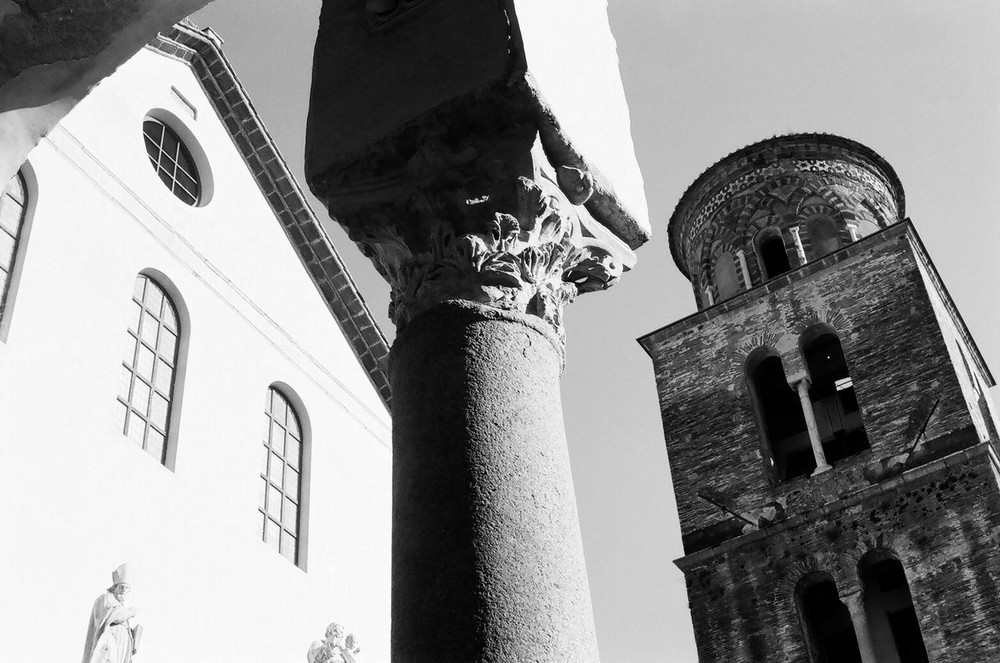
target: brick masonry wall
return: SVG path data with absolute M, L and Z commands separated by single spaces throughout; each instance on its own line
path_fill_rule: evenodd
M 821 506 L 891 475 L 888 459 L 908 451 L 933 401 L 941 398 L 910 467 L 976 443 L 978 438 L 918 264 L 915 235 L 910 224 L 899 224 L 716 306 L 641 339 L 654 362 L 664 428 L 686 553 L 690 553 L 740 534 L 749 527 L 696 495 L 707 487 L 728 496 L 740 514 L 778 521 Z M 840 462 L 831 473 L 776 483 L 764 459 L 762 439 L 744 373 L 745 358 L 756 348 L 767 345 L 779 351 L 790 383 L 806 374 L 798 348 L 799 335 L 815 323 L 827 323 L 838 331 L 857 394 L 872 449 Z
M 996 626 L 1000 605 L 1000 559 L 996 554 L 1000 540 L 1000 490 L 982 445 L 971 451 L 961 452 L 912 470 L 902 476 L 766 532 L 757 532 L 713 550 L 687 557 L 679 563 L 685 571 L 700 661 L 726 663 L 761 661 L 772 663 L 810 662 L 803 626 L 796 603 L 796 585 L 805 574 L 820 571 L 832 575 L 842 598 L 862 590 L 857 567 L 865 554 L 879 549 L 900 560 L 906 573 L 929 659 L 934 663 L 968 663 L 1000 660 L 1000 639 Z

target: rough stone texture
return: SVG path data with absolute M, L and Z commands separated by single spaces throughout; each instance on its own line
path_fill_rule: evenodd
M 997 636 L 996 617 L 1000 610 L 1000 490 L 983 445 L 915 469 L 896 479 L 802 515 L 784 526 L 773 528 L 678 562 L 685 572 L 700 661 L 724 663 L 765 662 L 772 663 L 803 663 L 810 660 L 795 597 L 796 583 L 809 572 L 823 572 L 831 574 L 842 597 L 861 591 L 858 566 L 865 553 L 883 550 L 901 561 L 906 573 L 929 658 L 933 663 L 964 663 L 1000 660 L 1000 640 Z
M 948 298 L 935 282 L 926 283 L 919 264 L 927 261 L 910 224 L 899 224 L 640 340 L 653 359 L 660 393 L 660 403 L 686 551 L 691 553 L 741 534 L 743 525 L 696 495 L 708 485 L 730 497 L 740 512 L 756 516 L 766 513 L 772 522 L 794 514 L 796 510 L 819 507 L 849 490 L 867 487 L 896 472 L 893 459 L 908 450 L 935 398 L 941 399 L 926 429 L 925 442 L 918 447 L 910 465 L 973 445 L 989 434 L 975 426 L 964 384 L 953 363 L 932 298 Z M 745 361 L 756 348 L 767 346 L 779 351 L 790 384 L 807 374 L 797 343 L 802 332 L 816 323 L 829 323 L 839 334 L 872 449 L 839 462 L 834 472 L 777 483 L 766 465 L 758 422 L 745 377 Z M 971 370 L 990 378 L 974 345 L 966 335 L 960 339 Z
M 866 553 L 881 549 L 903 562 L 931 662 L 994 661 L 1000 654 L 996 628 L 1000 574 L 1000 466 L 995 421 L 985 392 L 994 382 L 910 223 L 904 221 L 640 339 L 653 359 L 686 556 L 678 562 L 686 577 L 701 662 L 807 661 L 806 642 L 794 594 L 795 585 L 809 572 L 831 573 L 842 597 L 861 591 L 857 564 Z M 745 361 L 756 348 L 769 347 L 779 352 L 790 384 L 807 375 L 797 344 L 802 333 L 817 322 L 832 326 L 840 336 L 871 448 L 834 464 L 832 472 L 778 482 L 770 470 L 745 375 Z M 716 496 L 759 529 L 698 497 L 699 492 Z M 926 432 L 910 455 L 923 421 L 928 420 Z
M 560 341 L 548 326 L 532 317 L 465 302 L 449 302 L 418 315 L 400 334 L 391 352 L 390 371 L 394 400 L 393 513 L 393 597 L 392 650 L 394 661 L 579 662 L 599 660 L 562 417 L 559 384 L 563 358 Z

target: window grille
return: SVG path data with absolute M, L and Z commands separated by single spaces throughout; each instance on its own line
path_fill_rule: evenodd
M 161 462 L 166 464 L 167 442 L 170 428 L 171 406 L 176 379 L 178 348 L 181 331 L 176 307 L 160 285 L 146 275 L 140 275 L 136 281 L 130 309 L 130 319 L 126 336 L 118 400 L 119 424 L 123 434 Z
M 272 387 L 268 391 L 266 407 L 266 429 L 260 468 L 260 484 L 258 505 L 263 539 L 267 544 L 294 563 L 298 563 L 300 511 L 302 490 L 301 481 L 303 450 L 303 436 L 300 417 L 288 399 L 278 390 Z
M 148 157 L 160 179 L 177 198 L 189 205 L 197 205 L 201 195 L 201 186 L 197 168 L 188 149 L 172 129 L 155 118 L 146 118 L 143 124 L 143 135 Z

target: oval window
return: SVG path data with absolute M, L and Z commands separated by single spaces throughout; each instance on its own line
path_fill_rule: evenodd
M 199 203 L 202 192 L 201 183 L 196 165 L 189 150 L 180 139 L 175 131 L 161 121 L 148 116 L 143 123 L 143 135 L 148 157 L 159 178 L 176 197 L 186 204 L 194 206 Z

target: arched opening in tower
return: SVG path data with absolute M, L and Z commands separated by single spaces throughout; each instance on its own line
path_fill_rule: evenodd
M 800 589 L 799 604 L 814 663 L 863 663 L 854 627 L 849 610 L 840 599 L 835 582 L 831 579 L 817 579 Z
M 820 258 L 841 248 L 841 243 L 837 226 L 832 218 L 823 214 L 810 217 L 805 224 L 806 234 L 811 246 L 811 254 L 814 259 Z
M 794 391 L 789 387 L 781 359 L 772 351 L 764 356 L 753 357 L 748 366 L 748 375 L 755 404 L 762 427 L 767 448 L 770 452 L 771 463 L 779 481 L 810 474 L 817 468 L 800 402 Z
M 869 443 L 864 427 L 856 393 L 839 337 L 833 330 L 825 325 L 808 331 L 802 338 L 802 351 L 811 381 L 809 395 L 812 402 L 820 438 L 828 462 L 833 463 L 869 448 Z
M 771 279 L 790 271 L 791 267 L 783 238 L 777 229 L 768 229 L 761 233 L 758 243 L 758 252 L 762 263 L 765 279 Z
M 877 659 L 881 663 L 928 663 L 928 657 L 912 600 L 911 594 L 902 564 L 897 560 L 877 554 L 863 560 L 861 568 L 865 599 L 865 607 Z

